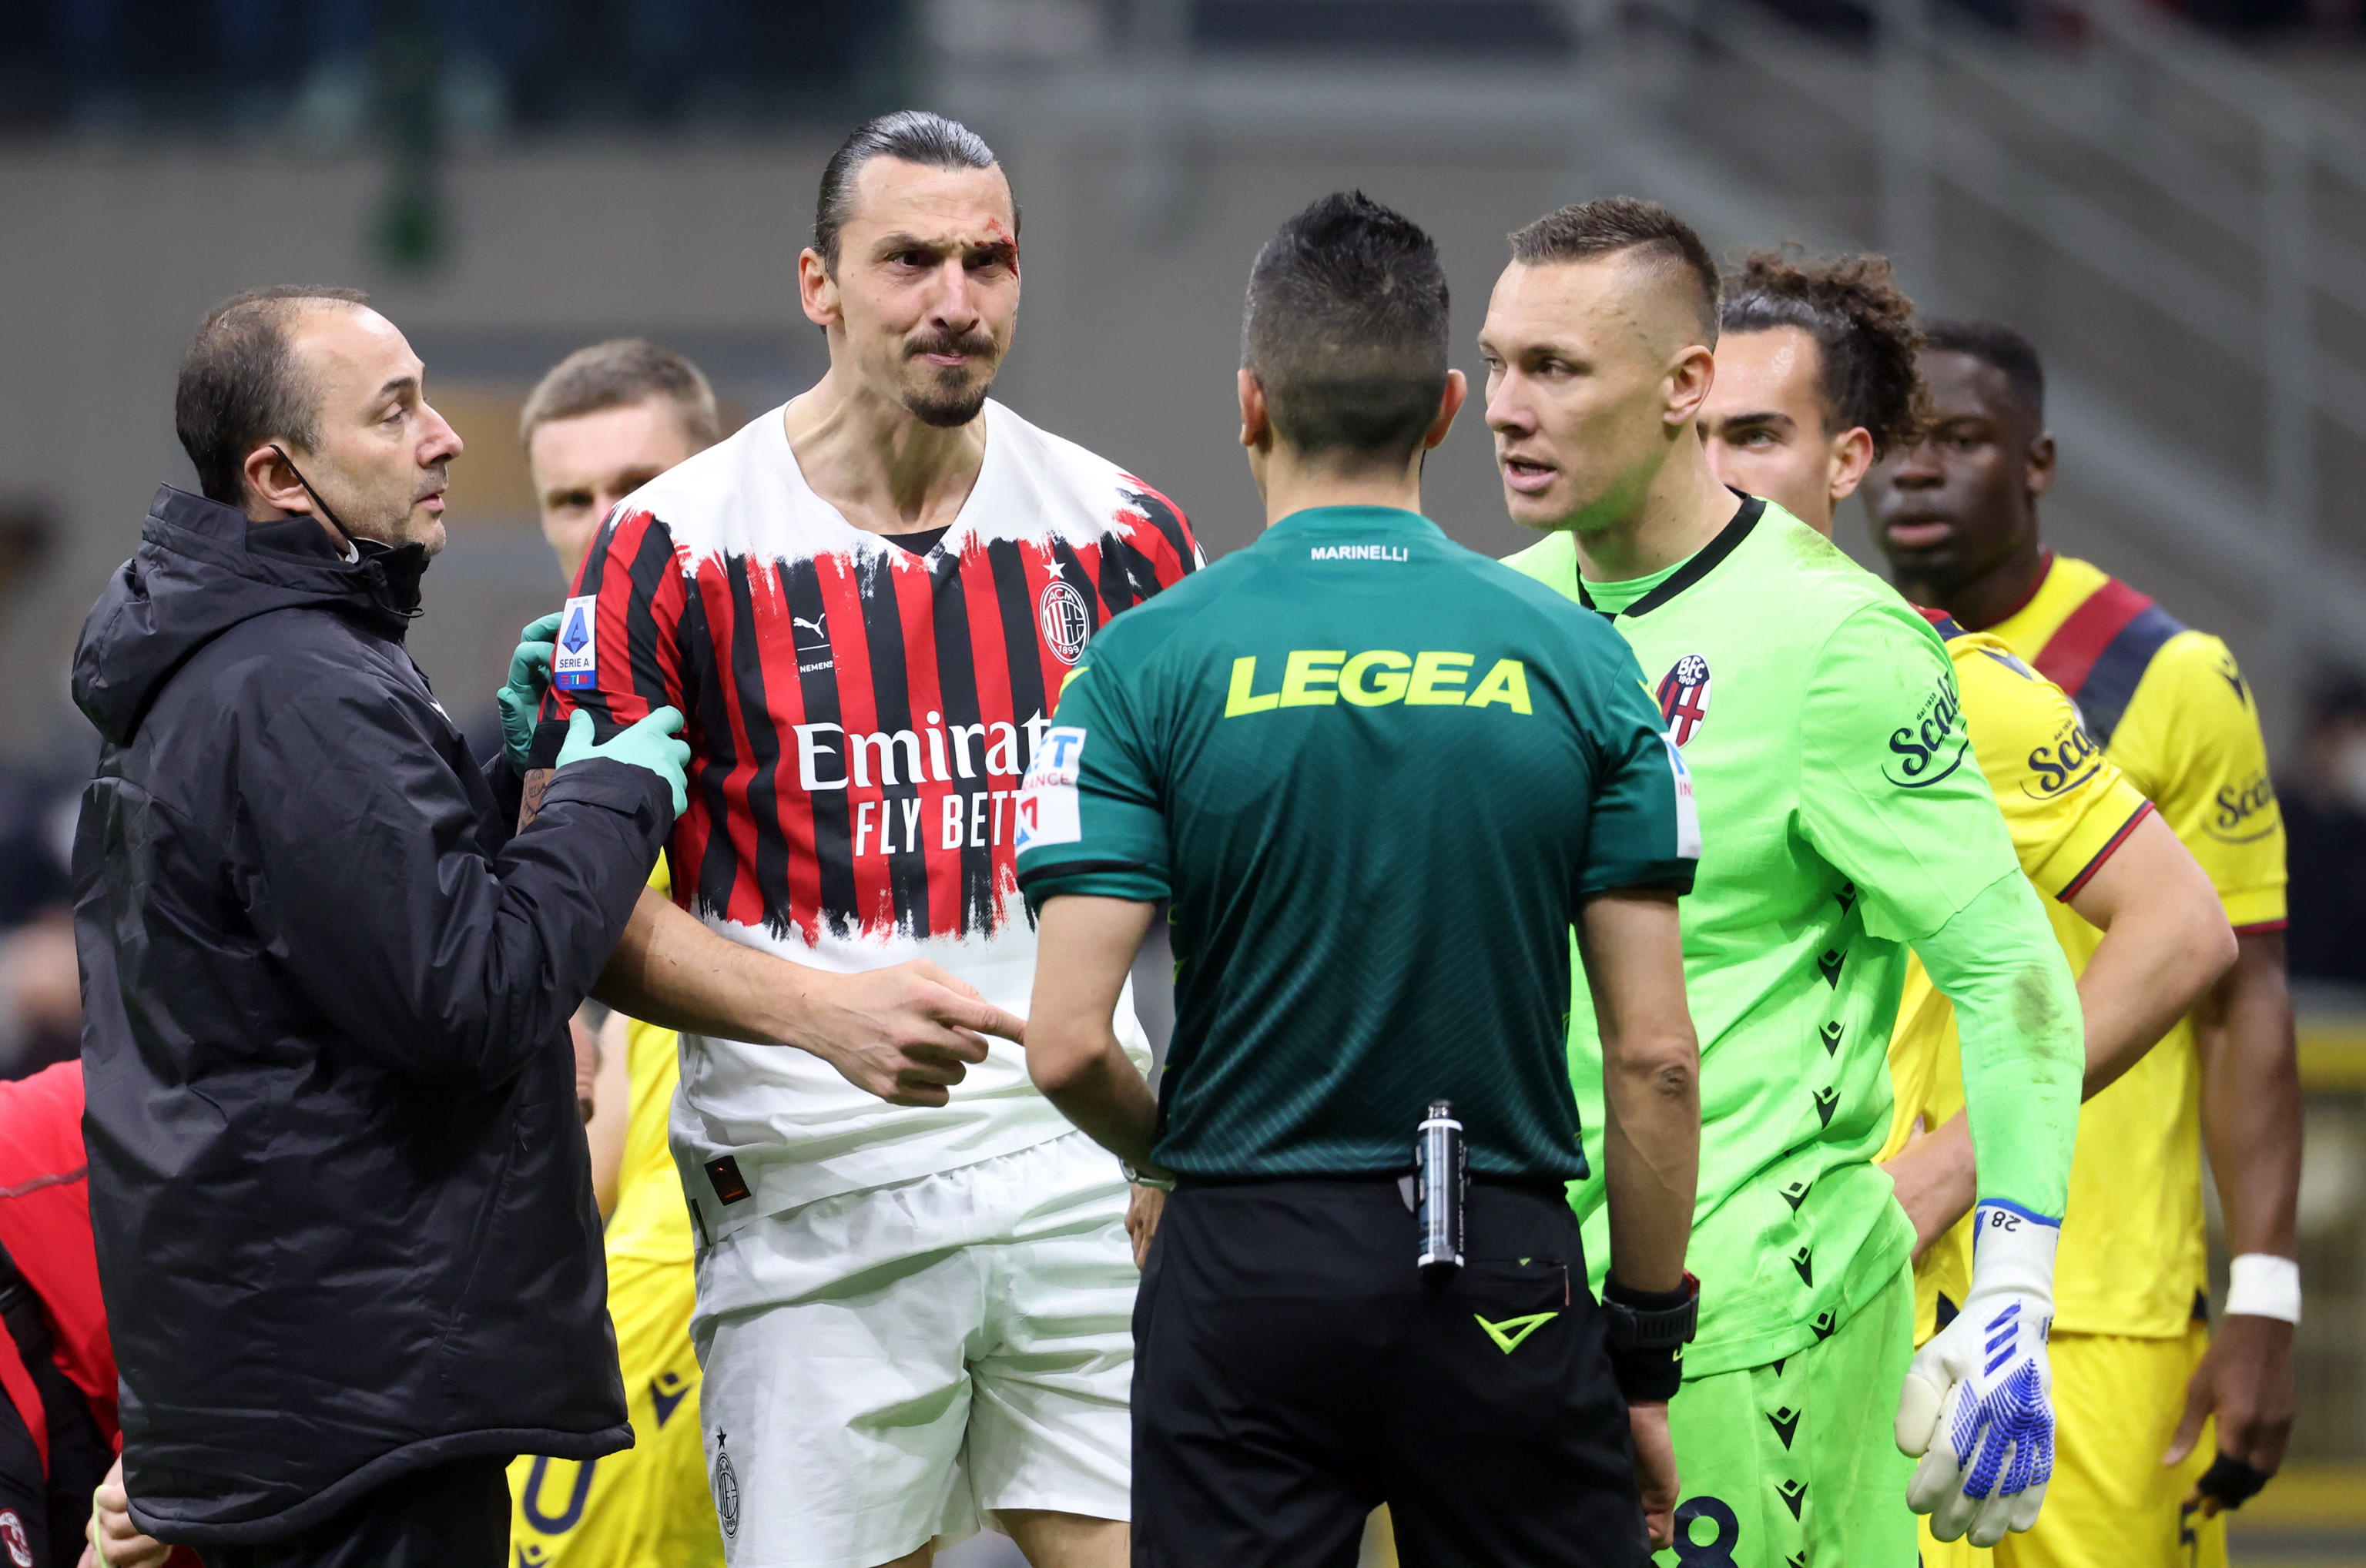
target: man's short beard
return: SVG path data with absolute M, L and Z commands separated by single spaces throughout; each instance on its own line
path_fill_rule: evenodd
M 978 416 L 990 392 L 991 379 L 974 387 L 947 388 L 941 385 L 921 391 L 908 392 L 904 400 L 905 406 L 918 421 L 934 428 L 952 429 L 968 424 Z

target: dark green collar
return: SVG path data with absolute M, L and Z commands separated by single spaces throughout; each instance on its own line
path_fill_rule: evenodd
M 1444 536 L 1436 525 L 1419 513 L 1397 508 L 1360 505 L 1340 505 L 1307 508 L 1290 514 L 1271 525 L 1266 531 L 1267 537 L 1322 531 L 1349 532 Z

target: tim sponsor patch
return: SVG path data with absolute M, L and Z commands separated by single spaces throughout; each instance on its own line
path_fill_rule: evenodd
M 552 667 L 553 686 L 562 692 L 590 689 L 597 684 L 596 665 L 597 598 L 587 595 L 567 600 L 555 644 Z
M 1078 784 L 1081 757 L 1087 733 L 1076 726 L 1054 726 L 1046 730 L 1023 778 L 1017 811 L 1015 851 L 1020 854 L 1037 844 L 1076 843 L 1081 838 Z

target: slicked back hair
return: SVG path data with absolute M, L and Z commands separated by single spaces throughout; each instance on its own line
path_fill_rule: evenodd
M 215 307 L 195 336 L 181 365 L 175 397 L 175 431 L 208 498 L 231 506 L 243 505 L 243 459 L 260 443 L 276 437 L 309 450 L 318 446 L 320 389 L 295 358 L 289 328 L 306 311 L 324 307 L 367 307 L 368 296 L 359 289 L 321 285 L 278 285 L 241 293 Z
M 1411 220 L 1354 190 L 1326 195 L 1287 220 L 1261 250 L 1253 266 L 1245 308 L 1242 364 L 1259 379 L 1276 434 L 1301 453 L 1376 466 L 1404 461 L 1414 454 L 1437 416 L 1449 369 L 1448 289 L 1434 240 Z
M 1614 196 L 1559 209 L 1509 235 L 1512 258 L 1522 265 L 1537 265 L 1583 261 L 1631 251 L 1682 271 L 1693 288 L 1700 342 L 1713 348 L 1718 330 L 1719 277 L 1709 253 L 1695 231 L 1661 204 L 1634 197 Z
M 952 171 L 994 168 L 998 161 L 990 147 L 966 126 L 929 110 L 906 109 L 878 116 L 856 128 L 835 152 L 825 167 L 818 192 L 813 243 L 833 276 L 839 262 L 840 231 L 852 214 L 856 180 L 862 166 L 877 156 L 889 156 L 925 167 Z M 1019 229 L 1019 209 L 1013 194 L 1013 238 Z
M 1820 390 L 1827 434 L 1862 426 L 1871 434 L 1876 459 L 1913 442 L 1923 429 L 1923 400 L 1914 357 L 1923 340 L 1912 322 L 1912 303 L 1897 288 L 1887 258 L 1870 254 L 1851 255 L 1804 265 L 1778 252 L 1755 252 L 1723 286 L 1722 325 L 1728 334 L 1795 328 L 1808 333 L 1819 348 Z
M 530 446 L 535 430 L 543 424 L 662 399 L 671 405 L 685 434 L 702 450 L 721 438 L 720 418 L 715 395 L 704 375 L 686 357 L 642 338 L 623 338 L 591 345 L 569 354 L 546 375 L 528 396 L 520 414 L 521 443 Z
M 1961 353 L 1986 362 L 2002 373 L 2014 394 L 2041 425 L 2045 416 L 2045 378 L 2039 352 L 2026 337 L 2001 323 L 1984 320 L 1938 320 L 1923 328 L 1924 348 L 1929 351 Z

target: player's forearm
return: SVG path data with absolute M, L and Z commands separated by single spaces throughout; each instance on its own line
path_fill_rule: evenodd
M 798 1044 L 800 1008 L 808 976 L 801 966 L 724 939 L 656 891 L 645 888 L 593 994 L 616 1010 L 661 1027 L 714 1037 L 774 1043 Z
M 2131 1068 L 2203 995 L 2235 955 L 2235 943 L 2214 893 L 2194 866 L 2199 891 L 2136 874 L 2112 886 L 2092 902 L 2084 894 L 2074 907 L 2107 933 L 2077 986 L 2084 1031 L 2083 1098 L 2091 1098 Z M 1970 1212 L 1977 1196 L 1977 1178 L 1968 1119 L 1960 1112 L 1888 1162 L 1908 1204 L 1923 1245 Z M 2166 828 L 2152 818 L 2171 852 L 2191 862 Z
M 1914 944 L 1934 983 L 1956 1012 L 1969 1130 L 1977 1158 L 1979 1198 L 2001 1200 L 2057 1221 L 2065 1210 L 2084 1066 L 2079 993 L 2033 886 L 2017 871 L 1997 879 L 1936 932 Z
M 2215 987 L 2198 1021 L 2203 1134 L 2225 1215 L 2231 1253 L 2261 1253 L 2288 1258 L 2296 1256 L 2296 1208 L 2301 1160 L 2302 1096 L 2282 932 L 2243 935 L 2236 963 Z

